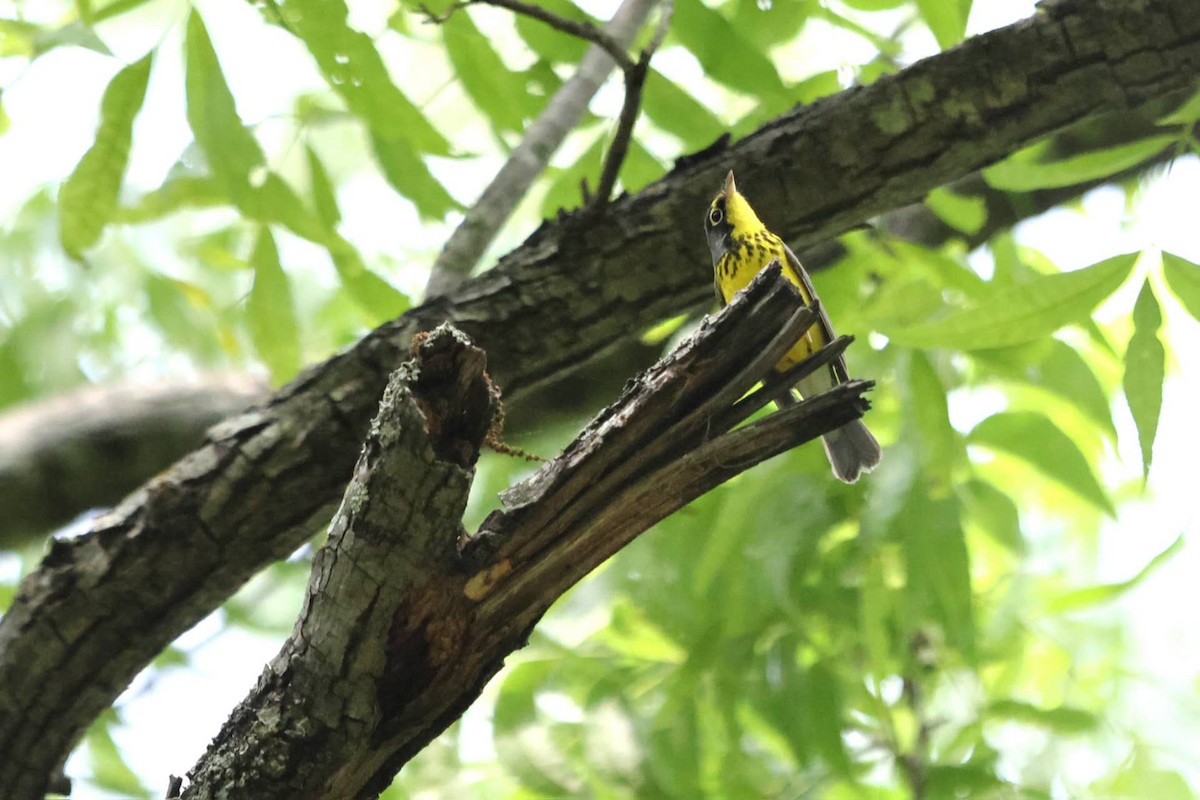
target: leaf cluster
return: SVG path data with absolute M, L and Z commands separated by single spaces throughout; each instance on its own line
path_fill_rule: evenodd
M 408 768 L 386 796 L 525 797 L 1028 797 L 1192 796 L 1185 780 L 1160 758 L 1152 732 L 1124 729 L 1111 713 L 1131 660 L 1129 632 L 1109 611 L 1176 557 L 1181 538 L 1144 559 L 1122 581 L 1097 580 L 1091 563 L 1103 528 L 1120 520 L 1152 475 L 1161 417 L 1175 356 L 1167 323 L 1200 321 L 1200 265 L 1152 247 L 1065 270 L 1017 234 L 994 230 L 985 199 L 938 188 L 924 205 L 960 236 L 935 247 L 868 230 L 843 236 L 844 257 L 815 279 L 838 330 L 861 333 L 850 371 L 880 383 L 869 422 L 887 448 L 882 468 L 854 488 L 833 483 L 818 447 L 779 457 L 693 503 L 625 551 L 561 602 L 478 708 Z M 56 194 L 36 192 L 0 231 L 6 277 L 0 295 L 0 406 L 172 358 L 191 368 L 264 364 L 277 382 L 411 306 L 399 255 L 370 252 L 352 211 L 364 209 L 353 185 L 368 180 L 408 215 L 370 224 L 402 231 L 413 258 L 430 253 L 465 195 L 461 173 L 503 158 L 583 56 L 585 45 L 527 18 L 470 6 L 435 27 L 407 0 L 371 31 L 344 0 L 267 2 L 253 31 L 286 38 L 318 80 L 282 120 L 248 118 L 225 40 L 234 27 L 204 7 L 182 9 L 150 50 L 116 69 L 100 97 L 95 136 Z M 744 135 L 789 109 L 897 69 L 917 35 L 948 49 L 965 37 L 971 0 L 680 1 L 669 36 L 645 81 L 642 118 L 619 180 L 630 193 L 661 177 L 674 156 L 706 146 L 728 130 Z M 1015 196 L 1106 179 L 1159 154 L 1195 150 L 1196 98 L 1161 119 L 1153 136 L 1063 156 L 1043 142 L 984 171 L 988 185 Z M 118 18 L 155 26 L 143 0 L 79 1 L 51 19 L 0 19 L 0 56 L 34 61 L 59 48 L 85 48 L 115 64 L 103 26 Z M 602 164 L 614 123 L 598 102 L 533 193 L 533 216 L 575 207 Z M 290 630 L 295 593 L 308 572 L 302 557 L 263 574 L 223 609 L 223 625 L 281 639 Z M 144 142 L 137 136 L 175 62 L 189 140 L 161 182 L 148 186 L 131 179 Z M 115 792 L 149 795 L 115 746 L 120 707 L 88 733 L 93 783 Z M 527 466 L 493 455 L 482 462 L 474 518 Z M 838 63 L 806 56 L 810 41 L 831 34 L 866 47 L 867 56 Z M 520 447 L 551 454 L 578 424 L 537 429 Z M 543 4 L 566 18 L 602 23 L 568 0 Z M 162 655 L 153 673 L 188 666 L 182 647 Z M 1070 765 L 1080 751 L 1102 766 L 1081 781 Z M 1133 444 L 1138 457 L 1133 481 L 1119 448 Z M 985 232 L 987 245 L 971 254 L 964 243 Z M 1122 187 L 1133 206 L 1139 187 Z

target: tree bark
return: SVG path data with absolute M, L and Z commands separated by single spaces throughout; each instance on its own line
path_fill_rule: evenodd
M 458 521 L 466 504 L 472 467 L 491 418 L 481 352 L 446 325 L 420 343 L 415 358 L 393 376 L 325 545 L 314 562 L 304 609 L 291 637 L 192 772 L 185 799 L 371 798 L 388 786 L 397 770 L 465 709 L 554 600 L 625 544 L 685 503 L 750 466 L 862 415 L 866 382 L 852 381 L 802 404 L 731 431 L 779 392 L 762 390 L 743 398 L 817 319 L 777 267 L 767 271 L 696 335 L 638 379 L 570 445 L 529 480 L 506 493 L 506 510 L 492 514 L 476 537 L 461 540 Z M 845 348 L 844 339 L 809 361 L 810 372 Z
M 228 376 L 165 384 L 101 386 L 39 400 L 0 415 L 0 507 L 8 512 L 0 521 L 0 548 L 10 548 L 38 538 L 87 509 L 109 507 L 132 489 L 202 442 L 204 430 L 220 419 L 265 397 L 266 387 L 248 376 Z M 969 249 L 982 245 L 997 233 L 1101 186 L 1135 180 L 1173 159 L 1177 149 L 1172 143 L 1136 166 L 1108 176 L 1063 187 L 1021 193 L 991 188 L 977 171 L 946 185 L 954 194 L 983 201 L 987 218 L 979 230 L 967 234 L 948 225 L 922 201 L 888 212 L 873 222 L 873 227 L 891 236 L 932 248 L 960 239 Z M 603 356 L 522 395 L 507 407 L 506 431 L 517 436 L 530 426 L 543 427 L 549 415 L 574 418 L 589 412 L 619 392 L 629 375 L 649 366 L 661 352 L 660 346 L 625 339 Z M 1051 137 L 1049 150 L 1058 159 L 1098 151 L 1163 133 L 1154 120 L 1171 110 L 1170 104 L 1155 104 L 1136 113 L 1112 114 L 1086 121 Z M 837 238 L 801 250 L 801 259 L 811 274 L 830 267 L 847 251 Z
M 217 421 L 262 400 L 268 394 L 266 383 L 249 375 L 206 375 L 196 380 L 92 386 L 8 409 L 0 417 L 0 524 L 0 549 L 12 549 L 39 538 L 89 509 L 110 506 L 145 480 L 202 443 L 205 430 Z
M 711 295 L 710 268 L 698 218 L 728 167 L 735 166 L 770 226 L 800 246 L 812 245 L 886 211 L 917 201 L 931 190 L 1078 120 L 1192 90 L 1200 63 L 1200 18 L 1190 0 L 1151 0 L 1137 5 L 1075 0 L 1049 4 L 1029 20 L 983 35 L 892 76 L 790 112 L 734 146 L 699 154 L 644 191 L 595 211 L 547 223 L 489 273 L 369 334 L 356 346 L 305 372 L 262 407 L 218 425 L 205 445 L 137 491 L 77 540 L 55 542 L 42 566 L 24 581 L 0 628 L 0 783 L 14 800 L 37 797 L 82 731 L 165 645 L 209 612 L 264 565 L 289 553 L 328 519 L 349 473 L 388 374 L 402 361 L 413 334 L 450 319 L 487 351 L 494 375 L 510 394 L 520 394 L 674 314 L 704 304 Z

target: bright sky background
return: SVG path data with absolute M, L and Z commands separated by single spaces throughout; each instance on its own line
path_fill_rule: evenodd
M 1120 518 L 1105 525 L 1098 548 L 1097 577 L 1104 582 L 1126 580 L 1183 533 L 1189 544 L 1146 583 L 1100 613 L 1122 615 L 1135 639 L 1135 670 L 1148 678 L 1127 690 L 1115 716 L 1178 755 L 1175 767 L 1189 773 L 1193 786 L 1200 786 L 1200 771 L 1186 750 L 1200 728 L 1200 629 L 1189 609 L 1199 606 L 1200 553 L 1195 545 L 1196 398 L 1200 397 L 1200 326 L 1158 285 L 1154 286 L 1166 318 L 1162 336 L 1171 343 L 1179 362 L 1170 364 L 1154 464 L 1145 498 L 1122 504 Z M 151 686 L 139 679 L 123 698 L 127 724 L 117 741 L 132 766 L 151 787 L 165 787 L 168 773 L 185 773 L 279 647 L 277 642 L 237 631 L 220 634 L 221 623 L 213 616 L 185 635 L 180 643 L 193 653 L 191 670 L 165 672 Z M 0 140 L 0 227 L 40 185 L 62 181 L 92 141 L 99 95 L 121 64 L 90 51 L 63 47 L 22 71 L 0 59 L 0 85 L 12 127 Z M 1065 269 L 1082 267 L 1119 252 L 1169 250 L 1200 263 L 1196 214 L 1200 164 L 1191 156 L 1148 185 L 1132 209 L 1119 191 L 1108 189 L 1090 193 L 1079 210 L 1058 210 L 1019 227 L 1019 240 L 1042 251 Z M 269 121 L 289 114 L 295 93 L 324 85 L 299 44 L 287 34 L 263 24 L 251 3 L 200 3 L 244 119 L 264 122 L 258 129 L 268 148 L 289 136 L 287 126 Z M 138 120 L 129 184 L 140 189 L 154 188 L 191 139 L 182 107 L 180 60 L 181 28 L 188 7 L 176 0 L 155 0 L 133 19 L 101 28 L 106 44 L 125 61 L 140 57 L 172 22 L 153 75 L 145 112 Z M 339 194 L 346 220 L 344 232 L 370 258 L 387 254 L 392 264 L 427 263 L 449 228 L 421 228 L 412 209 L 376 176 L 352 178 Z M 866 45 L 839 32 L 812 33 L 799 45 L 813 61 L 834 64 L 862 61 Z M 1127 408 L 1114 412 L 1122 447 L 1100 466 L 1113 483 L 1141 474 L 1137 438 Z M 495 155 L 476 161 L 440 164 L 438 170 L 460 199 L 470 201 L 499 162 Z M 977 0 L 969 28 L 976 33 L 1029 15 L 1033 2 Z M 954 422 L 963 430 L 992 411 L 984 397 L 952 405 Z M 362 29 L 378 30 L 391 5 L 367 3 L 356 7 Z M 1128 309 L 1148 266 L 1144 264 L 1109 307 Z M 699 69 L 690 59 L 666 52 L 660 66 L 675 76 Z M 405 290 L 416 293 L 425 280 L 421 269 L 400 270 L 393 278 Z M 595 110 L 612 113 L 620 100 L 614 89 L 596 98 Z M 934 52 L 932 38 L 919 33 L 910 46 L 918 55 Z M 522 238 L 531 225 L 528 219 L 507 234 L 499 250 Z M 1076 760 L 1081 780 L 1096 766 L 1094 758 L 1082 751 Z M 306 245 L 282 236 L 284 264 Z M 77 781 L 75 797 L 86 799 L 106 796 Z M 403 67 L 426 54 L 389 51 Z M 1035 571 L 1063 569 L 1064 565 L 1039 562 L 1035 555 L 1027 567 Z M 13 558 L 0 557 L 0 570 L 9 578 L 17 568 Z M 583 4 L 602 16 L 609 4 L 597 1 Z M 12 4 L 0 0 L 0 17 L 13 15 Z M 77 755 L 71 771 L 88 771 Z M 163 250 L 160 263 L 169 263 L 175 255 Z M 475 135 L 468 121 L 460 135 Z M 434 95 L 430 103 L 451 102 Z

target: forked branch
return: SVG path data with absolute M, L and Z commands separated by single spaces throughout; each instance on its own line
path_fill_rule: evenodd
M 585 196 L 585 202 L 594 208 L 607 205 L 632 139 L 633 128 L 639 114 L 644 84 L 648 73 L 650 60 L 665 38 L 673 15 L 674 0 L 659 0 L 660 12 L 655 31 L 649 43 L 643 48 L 636 61 L 632 59 L 618 41 L 606 31 L 585 21 L 580 22 L 562 17 L 538 5 L 520 0 L 462 0 L 451 5 L 445 13 L 437 14 L 426 6 L 421 7 L 430 21 L 443 22 L 457 10 L 473 5 L 488 5 L 505 9 L 540 21 L 561 32 L 590 42 L 602 48 L 622 70 L 625 88 L 624 99 L 617 126 L 597 183 L 597 189 L 589 199 Z
M 411 361 L 393 375 L 326 544 L 315 560 L 305 603 L 294 633 L 192 773 L 184 798 L 374 798 L 402 766 L 464 711 L 555 600 L 613 553 L 681 506 L 753 465 L 863 415 L 870 382 L 855 381 L 748 424 L 742 424 L 770 395 L 751 391 L 816 320 L 776 264 L 676 350 L 633 381 L 618 400 L 595 418 L 563 453 L 502 496 L 506 509 L 493 513 L 475 536 L 463 539 L 459 529 L 476 457 L 495 410 L 486 387 L 483 353 L 447 324 L 421 341 Z M 843 338 L 796 369 L 815 369 L 846 347 Z

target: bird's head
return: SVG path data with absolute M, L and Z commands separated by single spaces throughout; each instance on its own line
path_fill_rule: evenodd
M 728 172 L 723 189 L 713 198 L 705 219 L 705 229 L 714 265 L 733 245 L 731 239 L 741 239 L 764 228 L 763 224 L 745 198 L 737 189 L 733 171 Z

